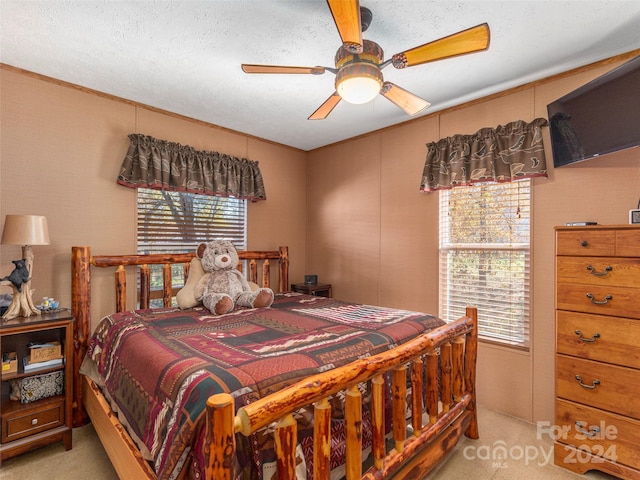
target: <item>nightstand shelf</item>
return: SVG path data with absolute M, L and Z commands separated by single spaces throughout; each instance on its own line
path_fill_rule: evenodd
M 72 449 L 72 417 L 73 377 L 73 317 L 70 311 L 64 310 L 54 313 L 45 313 L 28 317 L 22 317 L 0 321 L 0 352 L 16 352 L 18 361 L 17 372 L 1 375 L 0 382 L 0 464 L 6 459 L 54 442 L 62 441 L 66 450 Z M 39 377 L 53 375 L 60 371 L 62 388 L 53 392 L 58 393 L 25 403 L 11 398 L 12 382 L 39 381 Z M 29 354 L 29 344 L 34 342 L 43 343 L 60 342 L 63 359 L 62 365 L 42 368 L 24 372 L 22 360 Z

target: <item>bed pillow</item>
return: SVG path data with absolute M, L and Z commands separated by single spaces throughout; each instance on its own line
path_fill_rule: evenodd
M 178 291 L 176 295 L 176 300 L 180 308 L 183 309 L 191 308 L 200 304 L 195 298 L 194 290 L 196 285 L 205 273 L 202 267 L 200 259 L 194 257 L 191 262 L 187 281 L 183 288 Z
M 201 302 L 197 301 L 194 293 L 195 287 L 205 273 L 203 269 L 199 258 L 196 257 L 192 259 L 190 266 L 189 273 L 185 286 L 177 292 L 176 299 L 178 306 L 182 309 L 192 308 L 193 307 L 201 304 Z M 255 282 L 248 282 L 252 292 L 260 288 Z

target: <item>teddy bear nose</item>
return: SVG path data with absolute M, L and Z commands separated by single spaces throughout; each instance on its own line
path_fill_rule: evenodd
M 222 262 L 226 262 L 230 260 L 229 259 L 227 256 L 223 256 L 221 259 Z

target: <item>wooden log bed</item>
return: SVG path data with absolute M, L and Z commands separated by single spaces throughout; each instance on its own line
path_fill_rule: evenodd
M 313 405 L 313 480 L 330 479 L 330 427 L 332 415 L 330 397 L 341 392 L 344 396 L 344 419 L 346 434 L 345 476 L 347 480 L 400 478 L 419 479 L 434 468 L 456 444 L 463 434 L 471 438 L 478 438 L 475 381 L 477 346 L 477 309 L 468 306 L 465 317 L 433 329 L 389 350 L 310 376 L 237 409 L 230 393 L 218 393 L 206 400 L 206 440 L 204 444 L 205 470 L 207 480 L 235 479 L 236 435 L 249 435 L 269 425 L 273 425 L 278 479 L 296 479 L 296 451 L 297 425 L 293 413 L 303 407 Z M 184 263 L 185 279 L 193 254 L 164 255 L 92 256 L 89 247 L 72 247 L 72 308 L 76 319 L 74 369 L 74 427 L 86 423 L 88 415 L 120 479 L 158 479 L 154 469 L 143 456 L 98 386 L 77 370 L 88 350 L 91 333 L 91 268 L 115 267 L 116 311 L 126 310 L 126 281 L 125 266 L 140 266 L 140 308 L 148 308 L 150 296 L 149 265 L 162 264 L 164 284 L 162 294 L 164 306 L 170 305 L 173 292 L 170 270 L 171 264 Z M 280 247 L 277 251 L 239 252 L 240 258 L 248 263 L 248 279 L 267 287 L 271 286 L 271 264 L 277 262 L 278 282 L 275 292 L 286 292 L 288 288 L 288 248 Z M 363 459 L 363 395 L 357 385 L 370 385 L 371 444 L 369 461 Z M 390 397 L 390 413 L 391 425 L 385 425 L 385 403 Z M 189 469 L 184 467 L 179 478 L 187 478 Z M 385 385 L 390 385 L 390 394 L 385 395 Z

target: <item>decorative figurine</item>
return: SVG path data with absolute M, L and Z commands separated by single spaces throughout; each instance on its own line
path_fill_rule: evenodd
M 15 266 L 14 270 L 7 276 L 0 279 L 0 281 L 4 281 L 8 280 L 14 285 L 18 292 L 22 292 L 22 285 L 28 281 L 30 277 L 29 271 L 26 265 L 26 259 L 21 259 L 19 260 L 13 260 L 12 262 Z

